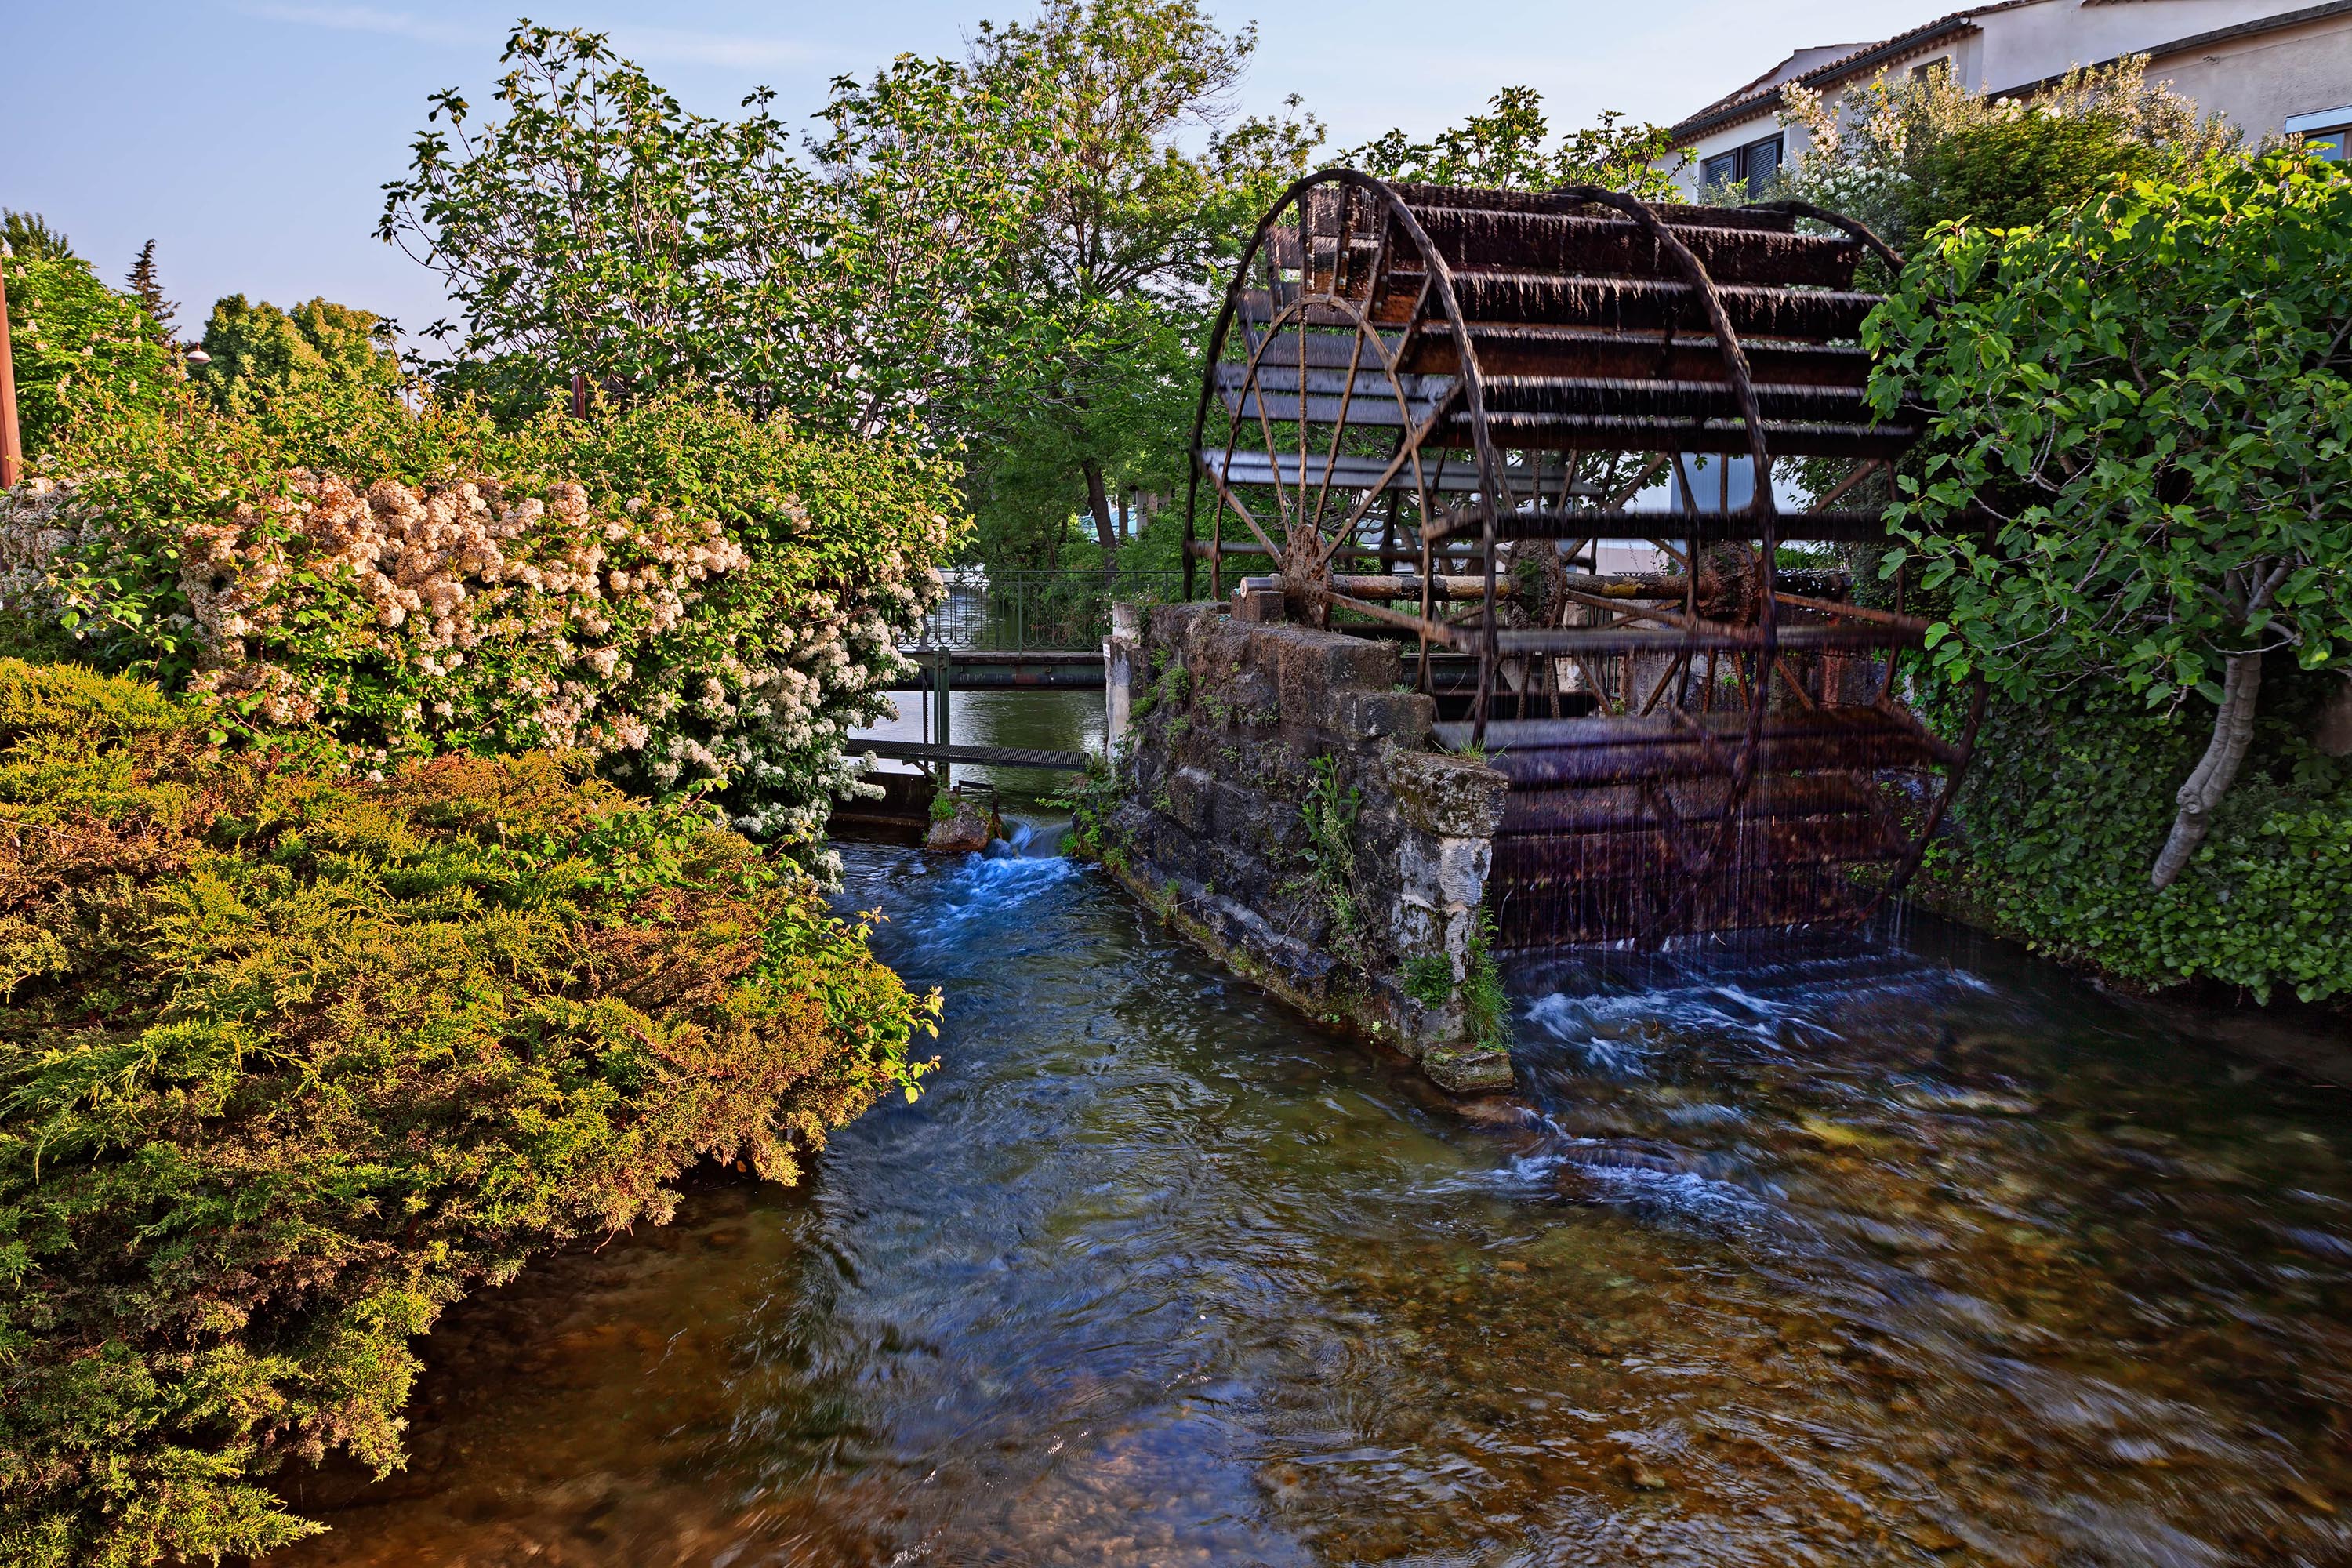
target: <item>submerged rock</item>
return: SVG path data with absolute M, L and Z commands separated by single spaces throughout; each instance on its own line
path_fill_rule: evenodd
M 934 800 L 932 821 L 925 840 L 925 849 L 937 853 L 967 853 L 985 851 L 998 835 L 993 798 L 986 795 L 966 795 L 959 785 L 951 794 Z

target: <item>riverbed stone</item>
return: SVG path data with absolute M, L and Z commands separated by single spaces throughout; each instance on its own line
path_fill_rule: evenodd
M 1512 1087 L 1515 1076 L 1507 1049 L 1474 1047 L 1442 1047 L 1426 1050 L 1421 1058 L 1422 1069 L 1440 1087 L 1453 1093 L 1465 1095 L 1506 1090 Z
M 992 796 L 968 795 L 959 791 L 946 797 L 947 815 L 935 815 L 925 838 L 925 849 L 937 853 L 961 853 L 984 851 L 995 835 L 996 825 Z
M 1480 759 L 1430 750 L 1433 702 L 1398 688 L 1402 667 L 1397 645 L 1293 624 L 1243 619 L 1214 605 L 1159 605 L 1132 618 L 1138 639 L 1129 662 L 1139 689 L 1117 765 L 1123 801 L 1104 821 L 1104 863 L 1169 919 L 1241 972 L 1333 1025 L 1406 1052 L 1452 1093 L 1479 1095 L 1510 1085 L 1508 1052 L 1469 1041 L 1459 1000 L 1426 1006 L 1404 994 L 1402 975 L 1413 959 L 1440 954 L 1458 979 L 1474 940 L 1507 784 Z M 1351 805 L 1342 864 L 1319 847 L 1309 819 L 1314 802 L 1334 785 Z

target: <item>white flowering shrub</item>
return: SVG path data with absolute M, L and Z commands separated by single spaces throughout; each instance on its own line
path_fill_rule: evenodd
M 89 663 L 151 675 L 215 702 L 226 727 L 320 725 L 383 761 L 449 752 L 581 751 L 617 783 L 655 796 L 698 790 L 723 801 L 740 829 L 806 846 L 820 833 L 831 799 L 854 788 L 860 765 L 841 756 L 842 738 L 887 710 L 886 690 L 911 671 L 895 647 L 940 594 L 939 571 L 964 527 L 950 468 L 890 443 L 804 437 L 722 406 L 663 403 L 582 421 L 552 416 L 500 432 L 472 410 L 356 398 L 255 420 L 216 416 L 187 402 L 159 420 L 98 421 L 53 472 L 0 498 L 0 611 L 69 634 Z
M 1805 132 L 1804 151 L 1785 168 L 1774 195 L 1790 195 L 1862 222 L 1899 250 L 1909 252 L 1938 220 L 1969 218 L 1994 227 L 2040 223 L 2057 206 L 2074 206 L 2123 174 L 2141 176 L 2188 166 L 2237 145 L 2241 135 L 2219 116 L 2200 117 L 2195 102 L 2147 78 L 2147 56 L 2128 56 L 2095 68 L 2077 68 L 2032 99 L 1994 98 L 1971 90 L 1948 70 L 1919 76 L 1883 74 L 1832 100 L 1797 82 L 1783 88 L 1780 122 Z

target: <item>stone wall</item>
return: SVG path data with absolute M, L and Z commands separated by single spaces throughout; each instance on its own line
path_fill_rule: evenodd
M 1431 750 L 1432 701 L 1402 689 L 1396 646 L 1298 626 L 1233 619 L 1220 605 L 1193 604 L 1120 616 L 1108 652 L 1112 690 L 1115 797 L 1099 805 L 1098 850 L 1107 867 L 1148 902 L 1242 973 L 1333 1026 L 1402 1049 L 1448 1090 L 1466 1092 L 1508 1087 L 1507 1049 L 1470 1038 L 1464 1000 L 1505 780 L 1483 763 Z

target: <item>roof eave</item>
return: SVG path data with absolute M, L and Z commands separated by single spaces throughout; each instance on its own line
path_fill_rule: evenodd
M 1891 38 L 1852 56 L 1824 65 L 1757 94 L 1690 117 L 1670 128 L 1670 148 L 1678 150 L 1714 132 L 1774 112 L 1781 106 L 1787 85 L 1801 84 L 1811 89 L 1832 85 L 1880 68 L 1952 38 L 1981 31 L 1969 14 L 1959 14 Z

